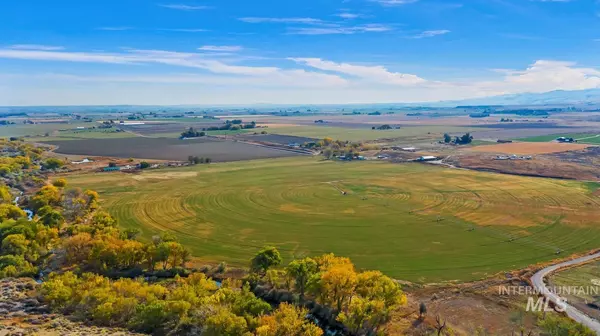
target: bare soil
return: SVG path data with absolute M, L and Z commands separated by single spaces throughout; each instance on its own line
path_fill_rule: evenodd
M 86 140 L 74 141 L 54 141 L 48 143 L 58 148 L 54 151 L 59 154 L 130 158 L 182 161 L 186 161 L 189 156 L 210 157 L 214 162 L 221 162 L 294 156 L 303 154 L 290 151 L 251 145 L 244 143 L 213 138 L 204 138 L 183 140 L 164 138 L 139 138 Z

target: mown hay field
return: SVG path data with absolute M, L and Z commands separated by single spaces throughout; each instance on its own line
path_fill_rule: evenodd
M 590 145 L 570 143 L 554 143 L 532 142 L 521 142 L 517 143 L 511 143 L 487 145 L 477 146 L 469 149 L 469 151 L 511 154 L 525 155 L 542 154 L 546 154 L 580 150 L 587 148 Z
M 394 164 L 382 162 L 335 162 L 305 157 L 300 157 L 204 165 L 186 168 L 149 171 L 140 174 L 104 173 L 70 176 L 71 186 L 94 189 L 100 192 L 104 205 L 124 227 L 142 229 L 145 239 L 165 229 L 172 232 L 199 257 L 208 262 L 224 261 L 232 265 L 246 265 L 253 254 L 266 243 L 279 247 L 286 259 L 329 252 L 351 257 L 360 268 L 378 269 L 393 277 L 420 282 L 470 280 L 556 258 L 560 249 L 562 255 L 597 248 L 600 244 L 600 199 L 592 194 L 599 185 L 587 183 L 486 173 L 416 164 Z

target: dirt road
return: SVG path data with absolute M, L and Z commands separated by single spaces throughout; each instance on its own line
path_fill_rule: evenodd
M 597 320 L 592 318 L 573 307 L 565 303 L 566 301 L 562 298 L 548 289 L 544 282 L 544 278 L 562 268 L 585 263 L 600 257 L 600 252 L 595 254 L 586 256 L 551 266 L 550 266 L 539 271 L 531 278 L 532 283 L 537 292 L 541 293 L 552 302 L 555 303 L 559 302 L 566 305 L 565 313 L 572 319 L 586 326 L 595 331 L 597 335 L 600 335 L 600 322 Z

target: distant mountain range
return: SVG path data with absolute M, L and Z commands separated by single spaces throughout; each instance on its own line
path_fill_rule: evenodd
M 436 106 L 463 106 L 486 105 L 563 105 L 567 104 L 572 105 L 595 105 L 600 104 L 600 89 L 586 89 L 588 90 L 567 91 L 559 90 L 543 93 L 528 93 L 505 95 L 481 98 L 460 100 L 456 101 L 443 101 L 436 103 L 425 105 Z

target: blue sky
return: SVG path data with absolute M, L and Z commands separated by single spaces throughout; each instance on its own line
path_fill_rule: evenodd
M 573 90 L 600 87 L 600 0 L 297 0 L 279 1 L 208 0 L 202 1 L 105 0 L 8 0 L 0 3 L 0 105 L 128 104 L 350 103 L 435 101 L 529 92 L 544 92 L 558 89 Z

